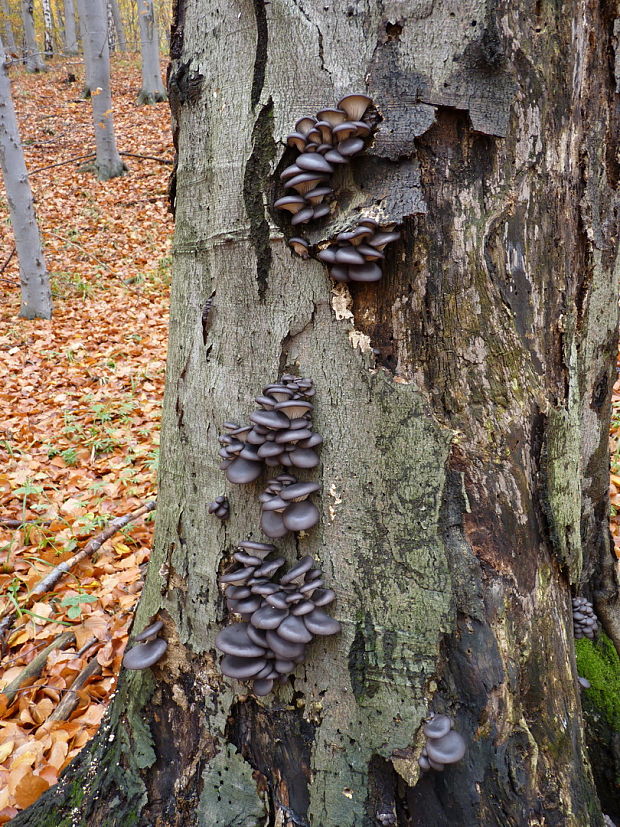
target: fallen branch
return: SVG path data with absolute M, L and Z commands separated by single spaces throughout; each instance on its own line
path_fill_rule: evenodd
M 47 661 L 49 654 L 56 649 L 62 649 L 66 648 L 75 640 L 75 636 L 73 632 L 65 632 L 58 637 L 35 657 L 13 681 L 2 690 L 2 694 L 7 696 L 9 705 L 12 703 L 21 686 L 28 680 L 39 677 Z
M 105 529 L 93 538 L 78 552 L 68 559 L 58 565 L 32 589 L 23 605 L 13 609 L 0 621 L 0 637 L 12 626 L 18 611 L 26 607 L 36 598 L 53 589 L 60 579 L 78 563 L 95 552 L 109 539 L 125 526 L 155 509 L 157 501 L 149 501 L 134 511 L 126 515 L 113 519 Z
M 54 711 L 47 719 L 45 723 L 67 720 L 79 702 L 78 690 L 82 688 L 91 677 L 101 672 L 101 667 L 95 656 L 75 678 L 70 688 L 63 697 Z
M 3 273 L 13 258 L 16 252 L 16 248 L 14 245 L 8 257 L 0 269 L 0 274 Z M 15 282 L 11 280 L 7 279 L 6 280 L 19 285 L 19 282 Z
M 0 518 L 0 526 L 5 527 L 11 529 L 18 529 L 26 525 L 49 526 L 51 522 L 47 521 L 39 521 L 35 520 L 29 521 L 22 521 L 10 518 Z
M 96 157 L 95 153 L 90 153 L 85 155 L 75 156 L 70 158 L 64 161 L 51 164 L 36 169 L 29 172 L 30 177 L 43 171 L 72 163 L 75 161 L 87 159 L 94 158 Z
M 138 154 L 134 153 L 122 151 L 118 153 L 122 156 L 124 156 L 136 158 L 156 161 L 163 164 L 169 165 L 173 165 L 174 161 L 155 156 Z

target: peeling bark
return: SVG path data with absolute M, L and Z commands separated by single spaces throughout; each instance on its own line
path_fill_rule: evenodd
M 175 263 L 155 549 L 138 615 L 138 629 L 156 612 L 166 618 L 167 658 L 148 675 L 132 675 L 132 692 L 150 687 L 150 698 L 125 715 L 123 733 L 150 726 L 152 755 L 136 767 L 135 753 L 105 754 L 106 729 L 56 789 L 14 823 L 36 825 L 37 812 L 67 813 L 65 795 L 95 757 L 95 776 L 78 808 L 83 823 L 107 824 L 104 805 L 114 791 L 117 817 L 164 825 L 292 824 L 341 827 L 373 825 L 603 825 L 601 811 L 586 754 L 572 635 L 571 594 L 592 595 L 606 620 L 619 610 L 607 521 L 607 438 L 617 339 L 616 97 L 612 8 L 587 0 L 561 4 L 472 0 L 458 5 L 424 1 L 325 6 L 323 0 L 176 3 L 172 35 L 171 102 L 177 150 Z M 258 538 L 258 486 L 229 487 L 217 469 L 217 434 L 223 420 L 248 417 L 255 395 L 285 369 L 313 377 L 317 386 L 315 426 L 322 434 L 322 523 L 305 538 L 277 544 L 288 559 L 314 553 L 337 593 L 342 635 L 313 645 L 311 656 L 287 687 L 258 701 L 216 670 L 214 638 L 226 618 L 216 579 L 239 539 Z M 354 223 L 358 207 L 403 227 L 403 241 L 388 253 L 381 283 L 333 289 L 320 263 L 294 258 L 286 243 L 292 228 L 271 209 L 279 169 L 291 162 L 282 142 L 296 119 L 365 88 L 376 102 L 377 137 L 339 180 L 339 210 L 330 224 L 306 234 L 315 243 Z M 463 762 L 420 779 L 421 725 L 430 710 L 451 714 L 469 747 Z M 231 503 L 231 521 L 215 525 L 206 504 L 225 491 Z M 101 768 L 119 759 L 127 772 L 94 795 Z M 106 724 L 116 732 L 127 693 L 123 688 Z

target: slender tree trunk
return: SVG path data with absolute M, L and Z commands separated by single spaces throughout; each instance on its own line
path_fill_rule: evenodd
M 68 55 L 77 55 L 79 50 L 78 44 L 76 27 L 75 12 L 73 0 L 64 0 L 64 24 L 65 50 Z
M 50 4 L 50 0 L 42 0 L 42 4 L 44 25 L 44 48 L 46 57 L 51 57 L 53 54 L 53 25 L 51 8 Z
M 21 8 L 25 49 L 24 52 L 24 60 L 27 71 L 32 72 L 48 71 L 41 55 L 38 50 L 36 39 L 33 13 L 34 9 L 34 0 L 21 0 Z
M 178 149 L 173 289 L 155 546 L 134 629 L 141 630 L 154 615 L 164 620 L 168 654 L 150 671 L 121 675 L 118 693 L 98 736 L 36 806 L 14 820 L 16 826 L 70 818 L 83 824 L 375 826 L 603 827 L 602 815 L 586 754 L 572 630 L 571 594 L 592 596 L 602 617 L 618 612 L 618 588 L 608 534 L 608 425 L 617 344 L 618 220 L 615 211 L 617 112 L 612 8 L 598 2 L 463 4 L 371 0 L 363 6 L 306 1 L 177 0 L 172 36 L 170 92 Z M 276 542 L 288 562 L 308 553 L 320 559 L 344 631 L 313 646 L 292 681 L 262 699 L 220 673 L 214 638 L 228 618 L 217 582 L 239 540 L 263 539 L 258 526 L 260 484 L 232 487 L 219 470 L 217 435 L 226 419 L 247 420 L 256 394 L 286 371 L 315 378 L 314 423 L 325 439 L 321 452 L 321 523 L 304 537 Z M 387 247 L 381 282 L 334 287 L 320 262 L 294 257 L 286 241 L 300 232 L 269 206 L 280 192 L 279 172 L 297 157 L 284 143 L 297 118 L 334 105 L 346 93 L 366 90 L 376 103 L 376 132 L 363 153 L 333 178 L 339 207 L 325 223 L 303 234 L 320 244 L 368 215 L 402 228 L 402 241 Z M 420 776 L 423 721 L 431 710 L 449 713 L 468 746 L 462 762 Z M 224 492 L 231 502 L 231 519 L 221 524 L 208 514 L 207 503 Z
M 11 15 L 9 7 L 8 0 L 2 0 L 1 5 L 2 13 L 4 20 L 4 40 L 6 49 L 10 54 L 17 55 L 17 47 L 13 31 L 11 20 Z
M 127 49 L 126 40 L 123 21 L 119 5 L 117 0 L 108 0 L 108 5 L 112 15 L 119 50 L 126 53 Z
M 167 98 L 161 75 L 159 45 L 159 36 L 155 16 L 153 0 L 137 0 L 137 6 L 141 40 L 142 76 L 142 87 L 138 96 L 138 102 L 142 104 L 150 104 L 161 101 Z
M 107 16 L 108 38 L 108 43 L 110 54 L 114 52 L 116 48 L 116 38 L 115 25 L 110 2 L 107 0 L 106 6 Z
M 82 46 L 82 50 L 84 62 L 84 86 L 82 92 L 84 98 L 90 97 L 92 85 L 90 74 L 93 62 L 90 53 L 90 40 L 88 36 L 85 21 L 86 18 L 84 9 L 86 0 L 76 0 L 79 19 L 80 37 Z
M 123 174 L 126 168 L 121 159 L 116 146 L 112 110 L 112 102 L 110 86 L 110 67 L 105 0 L 81 0 L 80 11 L 84 21 L 85 38 L 89 45 L 85 49 L 85 56 L 88 60 L 87 79 L 90 88 L 96 146 L 96 157 L 95 166 L 100 180 L 106 180 Z
M 0 39 L 0 59 L 1 63 L 0 78 L 0 159 L 19 264 L 22 302 L 19 316 L 29 319 L 39 318 L 50 319 L 52 314 L 52 304 L 50 288 L 40 236 L 20 138 L 15 110 L 13 104 L 4 48 Z

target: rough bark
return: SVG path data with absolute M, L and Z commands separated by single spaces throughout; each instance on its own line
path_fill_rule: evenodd
M 50 286 L 26 168 L 11 91 L 4 48 L 0 39 L 0 160 L 19 265 L 21 292 L 20 316 L 28 319 L 39 318 L 50 319 L 52 314 L 52 304 Z
M 114 27 L 119 50 L 123 52 L 127 51 L 126 39 L 123 21 L 119 5 L 117 0 L 108 0 L 109 9 L 110 9 L 114 23 Z
M 89 46 L 85 50 L 85 57 L 88 62 L 86 73 L 87 83 L 90 87 L 96 150 L 95 166 L 99 180 L 108 180 L 123 174 L 126 169 L 117 150 L 114 130 L 110 81 L 110 65 L 105 0 L 83 0 L 80 4 L 80 15 L 84 21 L 84 33 Z
M 73 0 L 64 0 L 64 30 L 65 52 L 70 55 L 78 54 L 79 49 L 78 45 L 75 15 L 75 10 Z
M 18 53 L 15 38 L 11 21 L 11 15 L 9 7 L 8 0 L 2 0 L 1 5 L 4 27 L 4 42 L 6 50 L 11 54 L 16 56 Z
M 34 0 L 21 0 L 21 13 L 23 26 L 24 46 L 24 61 L 27 71 L 34 72 L 48 71 L 37 46 L 36 39 L 33 13 L 34 7 Z
M 607 522 L 607 439 L 616 350 L 617 305 L 616 122 L 612 8 L 597 2 L 368 2 L 364 8 L 313 0 L 176 2 L 169 89 L 177 135 L 175 260 L 156 543 L 135 627 L 157 614 L 165 621 L 168 657 L 150 673 L 125 676 L 102 733 L 40 804 L 14 821 L 18 825 L 77 812 L 83 824 L 230 825 L 264 824 L 345 827 L 379 825 L 547 825 L 603 827 L 601 812 L 585 750 L 571 623 L 571 593 L 603 596 L 609 613 L 618 608 Z M 260 389 L 286 370 L 315 377 L 315 425 L 322 434 L 322 524 L 301 540 L 277 543 L 288 559 L 314 553 L 337 592 L 342 635 L 317 646 L 289 686 L 258 700 L 218 673 L 213 640 L 225 617 L 216 579 L 239 539 L 259 538 L 257 486 L 229 487 L 218 470 L 217 433 L 225 420 L 246 418 Z M 367 89 L 381 118 L 374 143 L 339 180 L 339 210 L 330 225 L 309 234 L 314 242 L 352 224 L 359 208 L 403 227 L 403 242 L 388 253 L 383 281 L 334 294 L 321 264 L 294 258 L 285 241 L 292 228 L 271 208 L 278 172 L 293 159 L 282 143 L 297 117 L 334 104 L 346 92 Z M 430 710 L 451 713 L 469 748 L 462 763 L 420 779 L 416 758 L 422 745 L 421 724 Z M 221 525 L 207 515 L 207 503 L 223 492 L 231 502 L 231 520 Z
M 138 102 L 142 104 L 150 104 L 161 101 L 167 98 L 161 75 L 159 45 L 159 35 L 155 15 L 153 0 L 137 0 L 137 9 L 141 40 L 142 87 L 138 96 Z

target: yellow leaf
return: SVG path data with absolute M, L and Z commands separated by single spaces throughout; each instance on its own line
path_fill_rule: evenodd
M 0 745 L 0 764 L 10 755 L 13 750 L 15 742 L 13 740 L 9 740 Z

